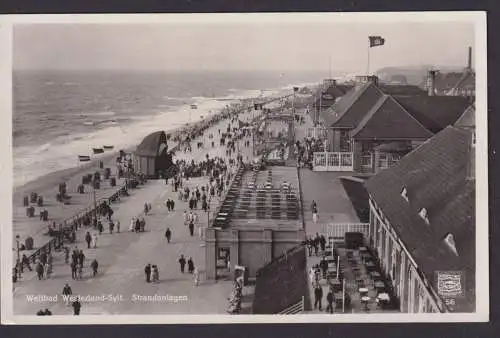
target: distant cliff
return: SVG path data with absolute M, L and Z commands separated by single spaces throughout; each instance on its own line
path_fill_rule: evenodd
M 438 69 L 442 71 L 442 72 L 461 71 L 461 69 L 456 67 L 437 66 L 425 65 L 420 66 L 396 67 L 387 67 L 379 69 L 374 73 L 383 81 L 387 81 L 404 82 L 406 79 L 406 83 L 410 85 L 420 85 L 425 78 L 428 70 L 431 69 Z

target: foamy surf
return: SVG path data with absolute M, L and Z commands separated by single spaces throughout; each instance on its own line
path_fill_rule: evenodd
M 185 99 L 189 104 L 162 109 L 147 115 L 136 115 L 128 116 L 125 122 L 107 119 L 104 124 L 106 127 L 102 129 L 91 129 L 101 122 L 95 121 L 84 121 L 87 131 L 59 137 L 39 147 L 19 147 L 13 148 L 14 166 L 14 187 L 20 186 L 35 179 L 55 171 L 77 167 L 80 163 L 78 161 L 78 155 L 87 155 L 93 158 L 108 155 L 111 151 L 107 151 L 103 154 L 93 154 L 92 148 L 99 148 L 105 145 L 114 145 L 114 151 L 135 146 L 148 134 L 159 130 L 171 131 L 184 126 L 189 122 L 193 123 L 208 118 L 225 107 L 233 105 L 245 99 L 262 97 L 262 92 L 267 97 L 277 97 L 291 90 L 281 88 L 266 90 L 243 90 L 239 92 L 234 92 L 220 100 L 220 99 L 199 96 Z M 114 114 L 110 111 L 91 113 L 89 115 L 102 116 Z M 190 105 L 197 104 L 197 109 L 191 109 Z

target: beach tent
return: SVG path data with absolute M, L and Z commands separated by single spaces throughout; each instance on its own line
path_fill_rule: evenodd
M 172 154 L 168 152 L 168 148 L 166 135 L 164 131 L 157 131 L 145 137 L 142 142 L 138 145 L 134 154 L 135 160 L 135 171 L 145 174 L 149 178 L 157 178 L 161 172 L 168 170 L 173 165 L 172 160 Z

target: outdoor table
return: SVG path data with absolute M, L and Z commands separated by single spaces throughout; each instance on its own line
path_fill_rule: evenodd
M 381 277 L 380 273 L 376 271 L 371 271 L 373 272 L 370 272 L 371 277 L 374 279 L 375 279 L 379 280 Z
M 389 294 L 385 293 L 380 293 L 377 297 L 377 303 L 383 308 L 384 308 L 389 304 L 390 300 L 390 298 Z
M 380 301 L 390 301 L 390 297 L 388 293 L 379 293 L 377 297 Z
M 359 246 L 359 251 L 362 252 L 367 252 L 367 248 L 363 246 L 361 246 L 360 248 Z
M 228 216 L 228 213 L 220 212 L 219 215 L 222 216 Z
M 359 288 L 359 290 L 358 290 L 360 294 L 362 297 L 367 295 L 368 293 L 368 288 L 362 287 L 363 288 Z
M 368 302 L 370 301 L 370 297 L 366 296 L 362 296 L 364 297 L 361 297 L 361 301 L 364 305 L 364 308 L 367 312 L 368 310 Z

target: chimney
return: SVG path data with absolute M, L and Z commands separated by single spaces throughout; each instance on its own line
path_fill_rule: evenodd
M 327 89 L 331 86 L 336 84 L 336 80 L 334 79 L 324 79 L 323 84 L 324 89 Z
M 378 85 L 378 80 L 379 80 L 377 76 L 373 75 L 369 75 L 371 76 L 367 76 L 367 82 L 370 83 L 375 84 L 373 85 Z
M 470 70 L 472 69 L 472 47 L 468 47 L 468 56 L 467 69 Z
M 428 96 L 434 96 L 435 94 L 435 81 L 436 75 L 438 71 L 436 70 L 430 70 L 428 71 L 427 82 Z

